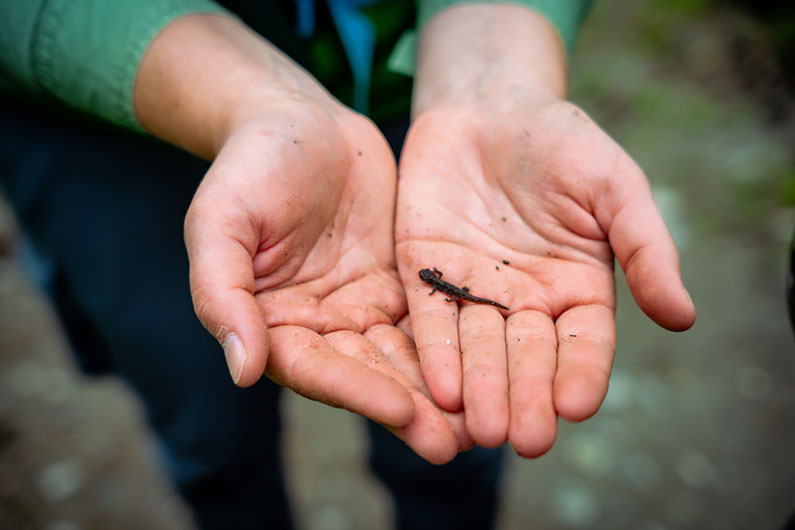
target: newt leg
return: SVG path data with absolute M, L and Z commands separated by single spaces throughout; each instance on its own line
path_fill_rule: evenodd
M 440 279 L 443 275 L 443 273 L 435 267 L 434 266 L 433 271 Z

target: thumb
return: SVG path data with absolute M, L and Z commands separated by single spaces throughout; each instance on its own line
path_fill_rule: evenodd
M 682 282 L 678 253 L 670 234 L 655 204 L 648 182 L 640 169 L 628 157 L 623 165 L 617 165 L 618 174 L 614 175 L 612 190 L 608 195 L 608 213 L 607 232 L 612 249 L 626 276 L 629 287 L 639 307 L 653 320 L 661 326 L 672 331 L 683 331 L 692 326 L 695 320 L 695 308 Z M 622 184 L 615 185 L 616 180 Z
M 185 219 L 185 239 L 190 265 L 190 287 L 195 312 L 203 325 L 220 343 L 223 348 L 231 377 L 236 385 L 246 387 L 255 383 L 264 372 L 269 350 L 269 337 L 263 314 L 254 297 L 254 279 L 252 255 L 256 248 L 257 234 L 235 234 L 230 231 L 254 232 L 250 222 L 236 223 L 229 218 L 229 209 L 224 216 L 214 213 L 225 209 L 212 208 L 210 212 L 192 205 Z M 251 240 L 250 251 L 245 244 Z

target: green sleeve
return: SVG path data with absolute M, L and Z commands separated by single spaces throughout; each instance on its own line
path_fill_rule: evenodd
M 569 53 L 572 51 L 578 30 L 594 0 L 416 0 L 418 9 L 416 32 L 408 32 L 401 37 L 390 57 L 388 66 L 393 71 L 408 75 L 413 75 L 416 61 L 416 37 L 430 19 L 445 8 L 464 3 L 510 3 L 526 6 L 537 11 L 549 20 L 558 31 Z
M 223 8 L 208 0 L 0 0 L 0 87 L 30 94 L 52 96 L 70 105 L 125 127 L 141 130 L 133 109 L 132 94 L 138 66 L 146 50 L 157 34 L 171 22 L 182 16 L 193 13 L 227 13 Z

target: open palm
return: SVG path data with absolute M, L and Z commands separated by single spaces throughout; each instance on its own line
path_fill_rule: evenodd
M 438 410 L 427 397 L 411 341 L 394 324 L 407 313 L 405 298 L 395 267 L 392 233 L 395 189 L 395 165 L 389 148 L 371 122 L 344 109 L 317 108 L 290 112 L 289 105 L 249 120 L 230 137 L 200 186 L 186 219 L 186 240 L 191 262 L 191 287 L 197 314 L 206 327 L 224 344 L 232 376 L 241 387 L 253 384 L 264 372 L 275 381 L 307 397 L 352 410 L 391 427 L 415 449 L 431 461 L 447 461 L 467 442 L 464 428 L 459 428 L 460 438 L 448 424 L 462 422 Z M 428 428 L 439 436 L 422 435 Z
M 446 410 L 466 409 L 466 425 L 475 442 L 494 447 L 508 439 L 520 455 L 535 456 L 544 453 L 555 440 L 557 415 L 576 422 L 596 413 L 606 392 L 615 347 L 613 253 L 624 268 L 637 303 L 653 320 L 670 329 L 686 329 L 694 319 L 693 307 L 680 281 L 677 252 L 654 203 L 647 181 L 632 160 L 579 109 L 560 100 L 541 104 L 511 100 L 498 109 L 442 107 L 423 114 L 412 126 L 401 161 L 396 231 L 398 266 L 407 294 L 412 325 L 424 375 L 434 399 Z M 489 305 L 448 303 L 417 276 L 420 269 L 435 267 L 442 271 L 446 281 L 509 307 L 508 312 Z

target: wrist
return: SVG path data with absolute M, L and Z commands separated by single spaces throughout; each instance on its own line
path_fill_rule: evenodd
M 564 45 L 557 31 L 548 20 L 535 11 L 521 6 L 503 4 L 499 5 L 463 5 L 446 9 L 433 18 L 424 28 L 419 40 L 417 73 L 415 77 L 413 116 L 441 106 L 458 106 L 530 99 L 540 101 L 564 99 L 566 94 L 566 55 Z
M 309 101 L 331 103 L 332 99 L 313 78 L 285 55 L 234 18 L 215 15 L 189 15 L 175 21 L 163 30 L 149 47 L 140 65 L 134 89 L 134 103 L 136 114 L 143 128 L 153 135 L 206 158 L 213 158 L 238 126 L 256 115 L 290 105 Z

